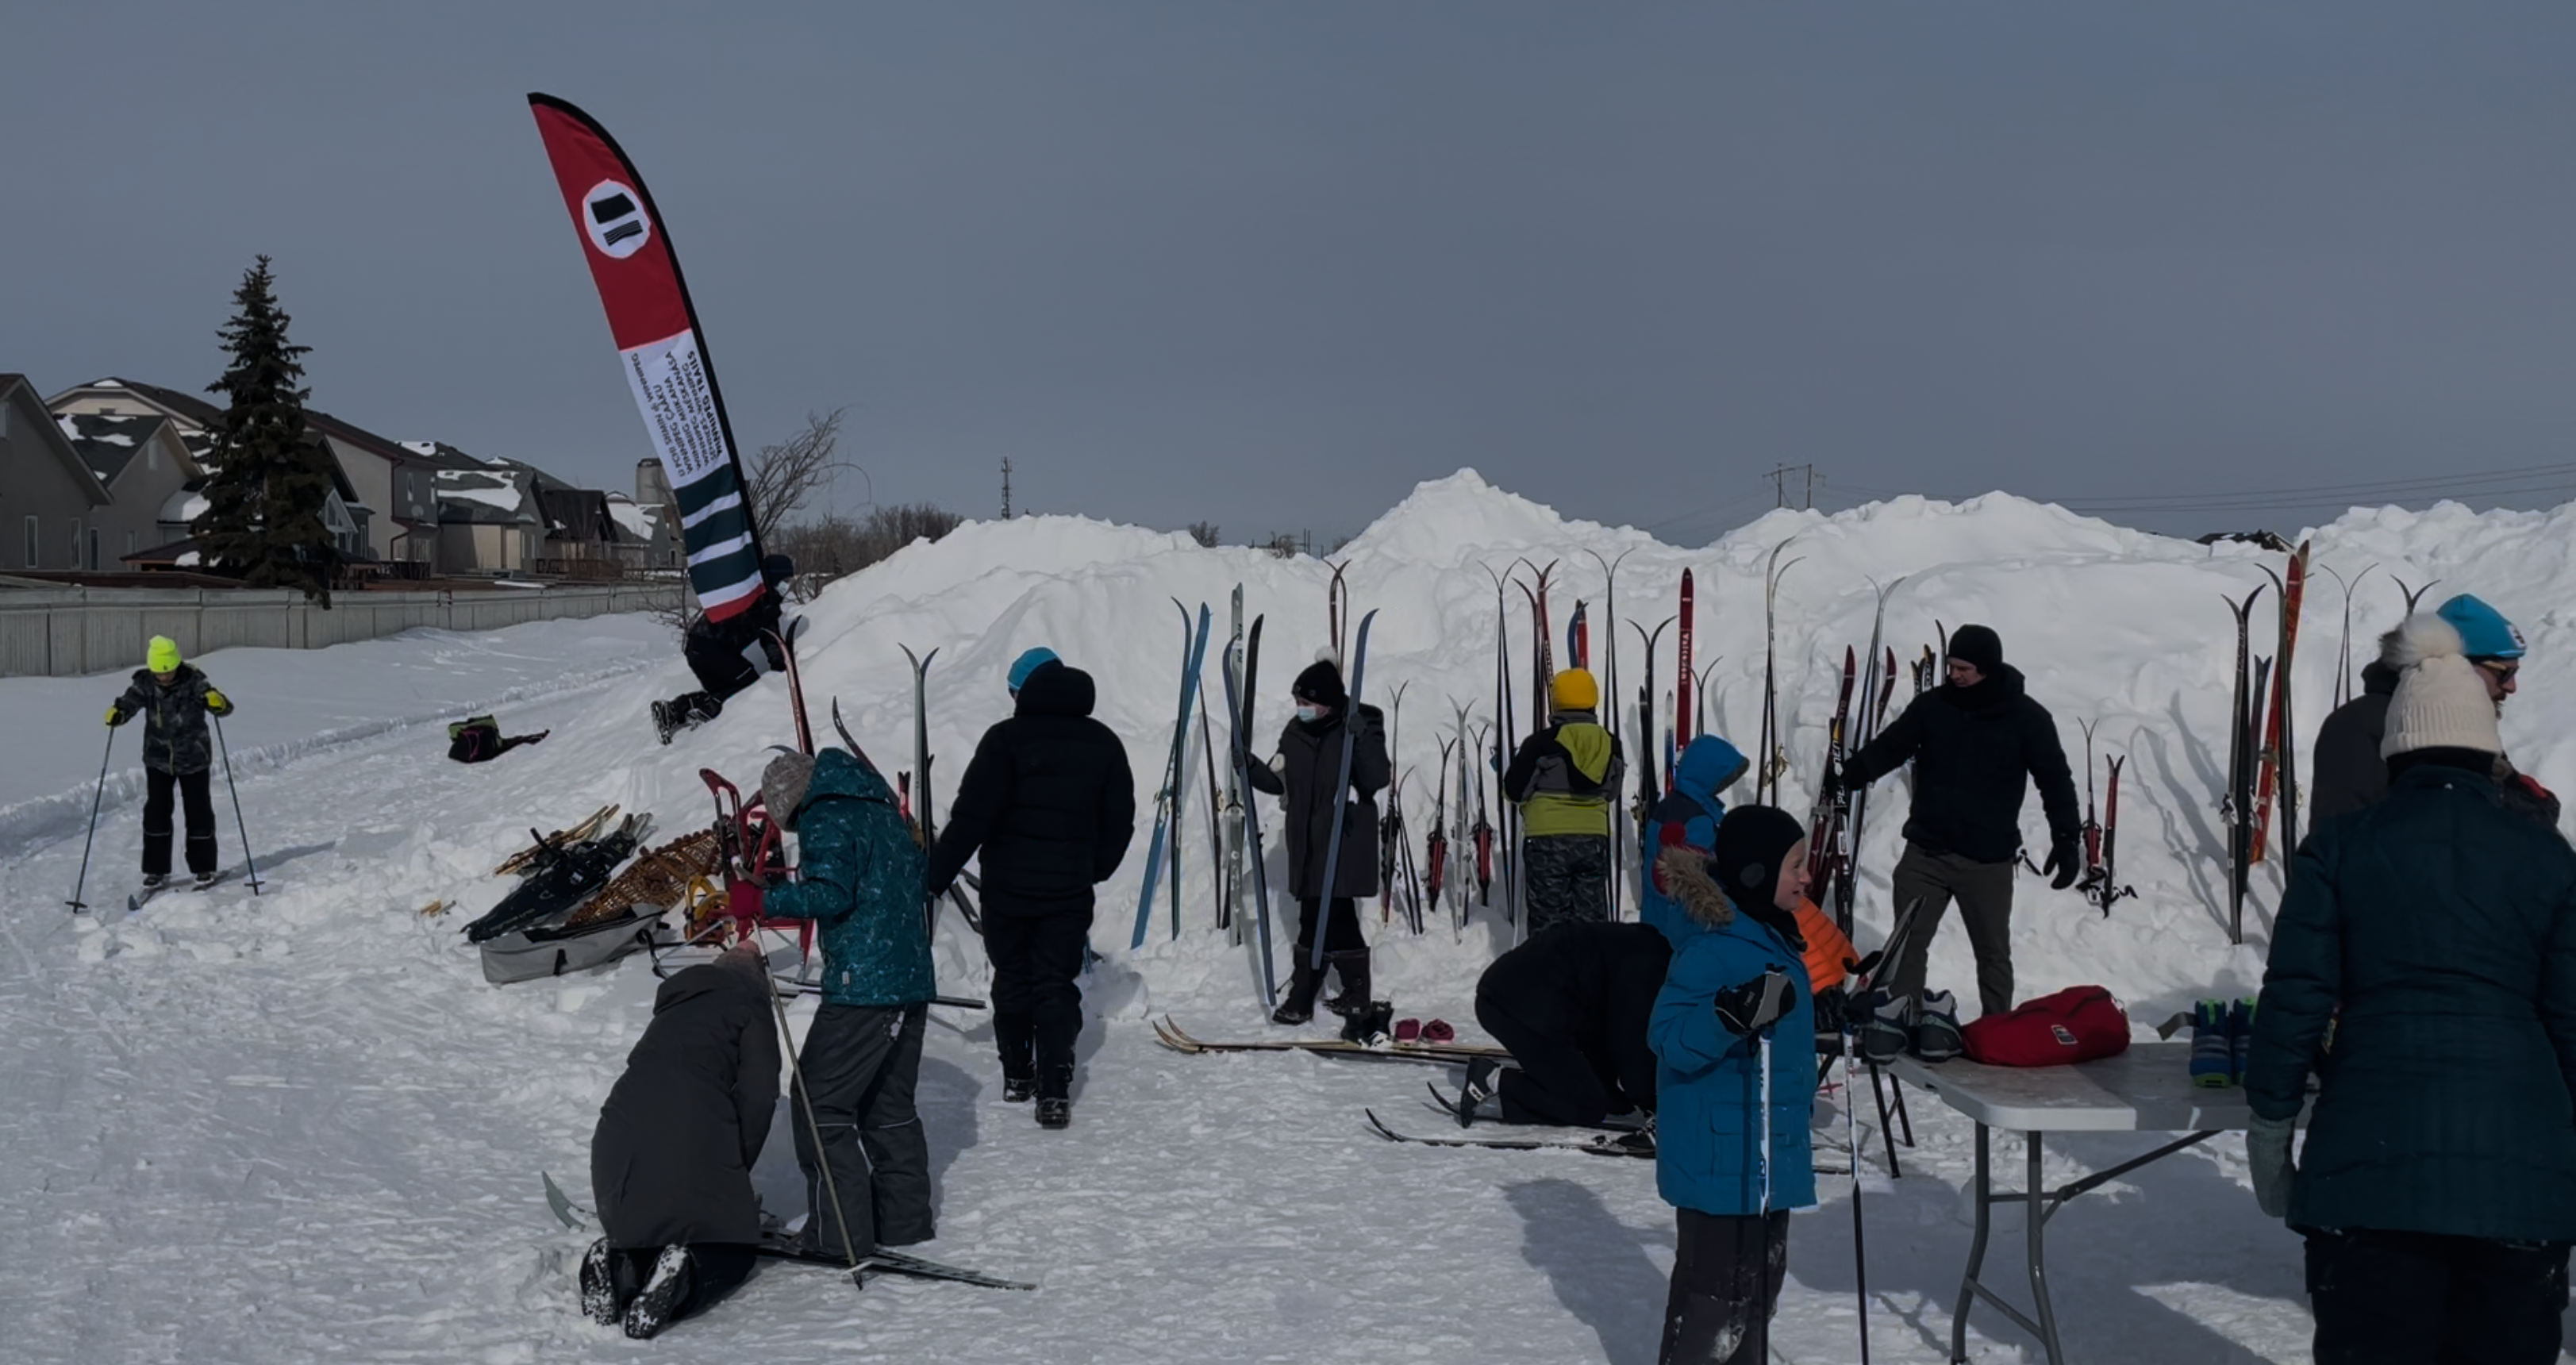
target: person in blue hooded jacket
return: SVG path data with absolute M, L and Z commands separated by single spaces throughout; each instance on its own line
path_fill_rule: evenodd
M 1674 786 L 1648 813 L 1640 828 L 1642 893 L 1639 919 L 1661 930 L 1676 949 L 1704 930 L 1669 889 L 1656 864 L 1667 851 L 1678 847 L 1693 850 L 1702 858 L 1712 847 L 1718 822 L 1727 810 L 1719 793 L 1738 781 L 1749 768 L 1749 761 L 1732 745 L 1716 735 L 1702 734 L 1686 745 L 1676 766 Z
M 1785 1275 L 1788 1210 L 1816 1203 L 1808 1123 L 1817 1075 L 1812 1008 L 1794 910 L 1806 887 L 1806 835 L 1794 816 L 1758 804 L 1729 811 L 1717 824 L 1707 858 L 1664 857 L 1666 891 L 1702 930 L 1677 947 L 1649 1020 L 1649 1042 L 1657 1057 L 1658 1192 L 1677 1210 L 1677 1244 L 1659 1360 L 1666 1365 L 1757 1365 L 1768 1358 L 1768 1327 Z
M 798 878 L 765 891 L 763 915 L 819 922 L 823 1001 L 804 1040 L 800 1070 L 812 1116 L 793 1115 L 795 1143 L 809 1192 L 804 1249 L 832 1257 L 924 1242 L 935 1236 L 926 1138 L 914 1104 L 928 1002 L 936 992 L 925 905 L 924 857 L 882 776 L 846 752 L 828 747 L 818 755 L 780 754 L 764 771 L 762 792 L 765 808 L 799 839 Z M 826 1189 L 838 1194 L 839 1212 L 827 1207 Z M 823 1151 L 814 1151 L 813 1134 L 819 1127 Z

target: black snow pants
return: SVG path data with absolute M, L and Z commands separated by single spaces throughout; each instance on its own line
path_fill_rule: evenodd
M 1768 1329 L 1785 1277 L 1788 1213 L 1715 1215 L 1679 1207 L 1677 1254 L 1670 1284 L 1659 1365 L 1762 1365 L 1768 1359 Z
M 1613 1092 L 1600 1067 L 1575 1044 L 1563 1020 L 1525 1019 L 1500 999 L 1480 989 L 1475 1000 L 1476 1021 L 1510 1054 L 1514 1065 L 1497 1075 L 1502 1120 L 1508 1123 L 1599 1126 L 1611 1111 Z
M 184 807 L 186 823 L 185 860 L 190 871 L 202 875 L 216 871 L 218 856 L 214 810 L 211 801 L 209 770 L 177 775 L 147 766 L 147 797 L 144 815 L 144 841 L 141 870 L 147 875 L 167 875 L 171 869 L 172 822 L 174 789 Z
M 800 1058 L 802 1077 L 812 1096 L 814 1126 L 818 1126 L 842 1216 L 832 1213 L 805 1114 L 791 1114 L 798 1160 L 807 1181 L 809 1217 L 802 1234 L 807 1249 L 835 1259 L 843 1255 L 843 1216 L 851 1245 L 862 1257 L 875 1248 L 909 1245 L 935 1237 L 926 1137 L 914 1104 L 926 1022 L 926 1005 L 862 1006 L 826 1004 L 818 1011 Z
M 2418 1232 L 2309 1230 L 2306 1234 L 2306 1274 L 2315 1322 L 2313 1352 L 2316 1365 L 2549 1365 L 2560 1358 L 2561 1314 L 2569 1303 L 2568 1244 L 2507 1242 Z
M 1527 917 L 1525 939 L 1562 923 L 1605 921 L 1609 919 L 1610 839 L 1607 835 L 1570 834 L 1533 836 L 1524 840 Z
M 991 987 L 995 1032 L 1005 1078 L 1037 1080 L 1043 1098 L 1067 1098 L 1075 1063 L 1075 1048 L 1082 1025 L 1081 995 L 1077 980 L 1085 964 L 1094 907 L 1087 899 L 1050 914 L 997 913 L 988 901 L 982 936 L 994 973 Z

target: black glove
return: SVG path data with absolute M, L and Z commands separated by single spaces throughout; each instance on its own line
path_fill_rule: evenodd
M 1785 972 L 1773 968 L 1757 979 L 1717 992 L 1713 1006 L 1721 1024 L 1738 1035 L 1750 1036 L 1769 1028 L 1788 1012 L 1792 1003 L 1793 984 Z
M 1817 1034 L 1838 1034 L 1843 1031 L 1848 1001 L 1848 996 L 1844 987 L 1837 985 L 1816 993 L 1812 1001 Z
M 2064 890 L 2073 884 L 2082 870 L 2082 857 L 2077 839 L 2069 838 L 2054 842 L 2042 872 L 2052 874 L 2051 889 Z

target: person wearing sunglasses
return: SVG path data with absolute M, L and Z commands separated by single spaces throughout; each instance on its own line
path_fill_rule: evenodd
M 2312 826 L 2380 801 L 2389 791 L 2389 769 L 2380 754 L 2391 700 L 2402 672 L 2421 655 L 2416 641 L 2424 631 L 2409 628 L 2422 618 L 2412 618 L 2380 637 L 2380 656 L 2362 670 L 2364 693 L 2329 714 L 2317 733 L 2308 794 Z M 2522 633 L 2494 607 L 2471 594 L 2458 594 L 2430 612 L 2458 634 L 2463 651 L 2499 716 L 2507 699 L 2519 691 L 2518 675 L 2527 647 Z M 2499 752 L 2492 773 L 2500 802 L 2507 808 L 2554 829 L 2562 811 L 2557 797 Z

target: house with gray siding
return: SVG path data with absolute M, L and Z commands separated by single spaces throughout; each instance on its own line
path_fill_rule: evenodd
M 109 491 L 73 446 L 24 375 L 0 372 L 0 567 L 34 570 L 77 570 L 95 567 L 100 547 L 95 531 L 97 515 L 112 501 Z

